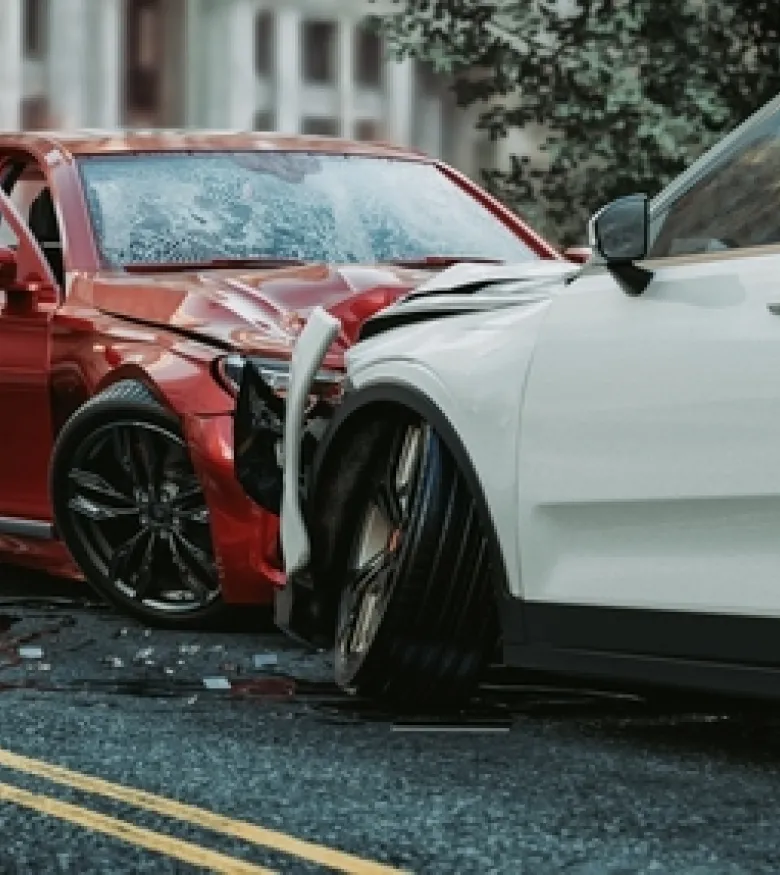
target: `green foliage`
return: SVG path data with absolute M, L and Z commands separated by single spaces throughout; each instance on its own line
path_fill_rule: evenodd
M 776 0 L 673 0 L 446 0 L 392 0 L 397 10 L 382 19 L 382 28 L 396 57 L 413 56 L 452 76 L 459 105 L 480 105 L 481 125 L 494 140 L 533 124 L 544 127 L 541 161 L 520 153 L 512 156 L 511 167 L 484 174 L 489 188 L 561 244 L 581 242 L 588 214 L 619 195 L 640 191 L 653 195 L 697 156 L 780 89 L 779 49 L 780 7 Z

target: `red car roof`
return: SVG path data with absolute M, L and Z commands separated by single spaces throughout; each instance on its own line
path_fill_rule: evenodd
M 425 154 L 386 143 L 363 142 L 333 137 L 288 135 L 269 132 L 237 132 L 177 130 L 75 130 L 71 131 L 41 131 L 4 133 L 0 134 L 0 148 L 22 147 L 43 153 L 56 149 L 67 155 L 121 154 L 126 152 L 263 150 L 304 151 L 384 157 L 400 157 L 416 160 L 428 160 Z

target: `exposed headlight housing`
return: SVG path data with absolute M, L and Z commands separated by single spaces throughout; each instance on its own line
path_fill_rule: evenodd
M 233 421 L 233 455 L 236 478 L 251 499 L 270 513 L 279 515 L 283 490 L 285 399 L 289 386 L 289 362 L 278 359 L 230 354 L 215 361 L 215 377 L 236 399 Z M 301 439 L 300 453 L 304 471 L 308 471 L 317 444 L 339 402 L 347 375 L 342 371 L 324 369 L 318 372 L 309 393 L 306 424 Z
M 286 394 L 289 384 L 289 361 L 263 357 L 245 356 L 238 354 L 229 354 L 217 360 L 215 366 L 216 374 L 219 381 L 233 396 L 238 396 L 243 370 L 247 362 L 251 362 L 267 384 L 276 394 L 282 397 Z M 339 393 L 345 374 L 340 371 L 322 369 L 315 378 L 313 388 L 316 395 L 329 396 Z

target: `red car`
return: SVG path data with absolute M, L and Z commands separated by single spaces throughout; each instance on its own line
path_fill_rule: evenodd
M 242 366 L 249 357 L 283 394 L 291 346 L 311 307 L 320 303 L 340 318 L 344 327 L 319 380 L 323 393 L 338 385 L 343 354 L 364 319 L 401 296 L 432 272 L 459 260 L 511 260 L 561 257 L 557 252 L 509 211 L 453 169 L 418 154 L 382 145 L 255 134 L 130 133 L 0 134 L 0 412 L 5 421 L 0 456 L 0 559 L 86 579 L 104 598 L 146 622 L 181 627 L 206 623 L 231 603 L 269 603 L 284 579 L 278 552 L 278 518 L 249 501 L 236 478 L 233 457 L 233 411 Z

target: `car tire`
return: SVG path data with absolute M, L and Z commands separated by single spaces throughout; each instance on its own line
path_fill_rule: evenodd
M 336 617 L 334 661 L 336 681 L 343 689 L 399 707 L 421 710 L 462 705 L 469 699 L 489 659 L 494 655 L 498 637 L 492 568 L 486 525 L 457 463 L 434 428 L 417 417 L 393 407 L 386 415 L 366 419 L 338 444 L 337 461 L 317 484 L 312 518 L 313 570 L 320 569 L 320 584 L 332 591 Z M 372 599 L 371 619 L 367 622 L 366 601 Z
M 182 629 L 206 627 L 226 614 L 209 529 L 208 510 L 177 418 L 161 404 L 142 383 L 125 380 L 112 385 L 79 408 L 64 425 L 56 441 L 52 456 L 50 484 L 56 529 L 91 586 L 114 606 L 148 625 Z

